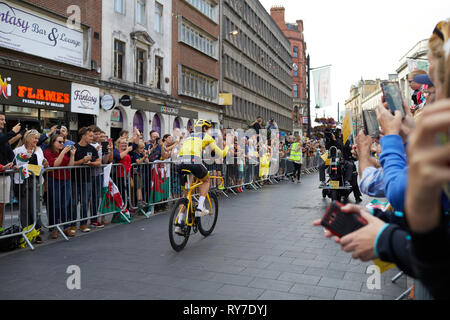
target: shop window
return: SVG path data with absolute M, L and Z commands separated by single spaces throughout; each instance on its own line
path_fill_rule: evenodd
M 156 131 L 161 137 L 161 122 L 160 117 L 156 114 L 155 114 L 152 121 L 152 130 Z

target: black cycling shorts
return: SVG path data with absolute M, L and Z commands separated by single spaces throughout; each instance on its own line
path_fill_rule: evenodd
M 204 180 L 209 177 L 209 173 L 207 169 L 204 164 L 197 164 L 181 163 L 179 167 L 179 172 L 181 175 L 180 184 L 183 188 L 184 187 L 187 181 L 187 175 L 189 174 L 183 174 L 183 169 L 188 170 L 196 177 L 201 180 Z

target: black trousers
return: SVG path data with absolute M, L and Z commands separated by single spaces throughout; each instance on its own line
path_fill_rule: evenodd
M 292 179 L 295 179 L 300 180 L 301 174 L 301 168 L 302 164 L 300 163 L 292 162 L 294 166 L 294 173 L 292 177 L 294 178 Z
M 355 166 L 354 162 L 351 162 L 353 166 L 352 169 L 352 177 L 351 182 L 354 198 L 355 196 L 355 200 L 359 198 L 361 198 L 362 195 L 359 188 L 358 181 L 358 173 L 356 170 L 356 164 Z

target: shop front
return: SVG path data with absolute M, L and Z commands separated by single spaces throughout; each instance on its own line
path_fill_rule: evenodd
M 36 129 L 40 131 L 47 129 L 56 124 L 68 125 L 68 113 L 70 112 L 71 100 L 71 82 L 3 68 L 0 68 L 0 111 L 4 112 L 6 116 L 7 124 L 5 129 L 9 131 L 20 121 L 23 129 Z
M 150 102 L 149 101 L 133 100 L 131 107 L 133 109 L 140 110 L 136 112 L 150 112 L 149 121 L 151 130 L 158 132 L 160 136 L 168 133 L 172 134 L 173 130 L 177 128 L 183 130 L 188 130 L 188 126 L 192 126 L 194 119 L 198 119 L 198 113 L 190 110 L 186 110 L 175 106 Z

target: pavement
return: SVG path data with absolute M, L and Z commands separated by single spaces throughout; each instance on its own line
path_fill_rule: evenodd
M 178 253 L 171 248 L 168 236 L 168 213 L 160 214 L 148 218 L 137 219 L 130 224 L 112 225 L 100 230 L 77 236 L 69 240 L 48 240 L 42 245 L 36 245 L 36 250 L 23 249 L 0 255 L 0 299 L 20 299 L 109 300 L 113 299 L 136 300 L 144 299 L 195 300 L 343 300 L 393 300 L 406 289 L 406 277 L 402 276 L 395 284 L 391 283 L 391 278 L 400 271 L 395 268 L 381 274 L 381 289 L 369 289 L 366 282 L 371 274 L 366 273 L 367 267 L 373 264 L 353 260 L 350 254 L 341 251 L 339 245 L 324 237 L 322 228 L 312 226 L 312 221 L 322 216 L 331 200 L 322 198 L 317 174 L 304 176 L 301 184 L 295 185 L 286 181 L 277 184 L 264 186 L 262 190 L 219 198 L 219 215 L 215 231 L 205 239 L 199 234 L 191 236 L 185 249 Z M 78 283 L 74 280 L 73 265 L 79 271 L 80 289 L 67 289 Z M 364 198 L 363 204 L 372 199 Z

